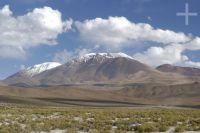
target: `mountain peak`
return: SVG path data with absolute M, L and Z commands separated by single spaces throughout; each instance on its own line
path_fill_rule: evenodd
M 61 65 L 60 63 L 56 62 L 46 62 L 44 63 L 35 65 L 27 68 L 21 71 L 22 73 L 28 75 L 32 77 L 33 76 L 40 73 L 45 71 L 48 70 L 52 69 Z
M 132 57 L 124 53 L 120 52 L 118 53 L 89 53 L 79 57 L 78 60 L 79 61 L 84 61 L 85 62 L 91 59 L 92 58 L 99 58 L 97 57 L 106 58 L 117 58 L 121 57 L 125 58 L 134 59 Z

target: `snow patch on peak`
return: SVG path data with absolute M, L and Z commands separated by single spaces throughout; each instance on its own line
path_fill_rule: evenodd
M 45 62 L 47 63 L 38 64 L 27 68 L 23 70 L 22 69 L 22 73 L 26 74 L 27 75 L 32 77 L 33 76 L 45 71 L 52 69 L 61 65 L 60 63 L 54 62 Z
M 116 58 L 121 57 L 125 58 L 134 59 L 134 58 L 124 53 L 120 52 L 118 53 L 92 53 L 86 54 L 84 55 L 79 57 L 78 60 L 79 61 L 84 61 L 85 62 L 91 59 L 92 58 L 96 57 L 111 58 Z

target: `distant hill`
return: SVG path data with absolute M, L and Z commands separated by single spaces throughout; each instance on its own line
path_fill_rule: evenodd
M 191 76 L 200 76 L 200 69 L 198 68 L 187 67 L 175 66 L 168 64 L 163 64 L 165 65 L 161 65 L 156 68 L 158 70 L 164 72 L 168 72 L 177 73 L 182 75 Z

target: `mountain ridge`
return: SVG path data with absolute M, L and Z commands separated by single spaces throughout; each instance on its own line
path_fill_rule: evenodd
M 50 67 L 46 70 L 44 66 L 42 70 L 37 69 L 36 73 L 32 74 L 32 73 L 27 75 L 22 72 L 15 73 L 15 74 L 8 77 L 4 82 L 10 85 L 36 86 L 45 85 L 57 85 L 74 84 L 78 84 L 109 83 L 113 83 L 117 84 L 124 83 L 148 83 L 169 84 L 192 83 L 194 80 L 187 77 L 187 75 L 183 75 L 179 73 L 172 73 L 174 72 L 169 73 L 162 71 L 157 68 L 157 70 L 143 63 L 136 60 L 130 56 L 126 54 L 118 52 L 120 53 L 91 53 L 83 55 L 73 59 L 62 65 L 57 63 L 53 65 L 55 67 Z M 41 65 L 34 65 L 33 67 L 29 67 L 29 69 L 34 68 L 41 66 Z M 41 63 L 44 65 L 45 67 L 45 63 Z
M 180 66 L 176 66 L 169 64 L 165 64 L 161 65 L 155 68 L 158 70 L 164 72 L 168 72 L 177 73 L 182 75 L 191 76 L 200 76 L 200 70 L 199 68 L 189 67 Z

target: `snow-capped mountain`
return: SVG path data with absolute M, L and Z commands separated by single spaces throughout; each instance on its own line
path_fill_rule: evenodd
M 121 57 L 125 58 L 134 59 L 132 57 L 124 53 L 120 52 L 118 53 L 92 53 L 86 54 L 75 59 L 77 61 L 82 62 L 82 61 L 86 62 L 92 58 L 97 58 L 95 59 L 100 58 L 103 60 L 103 59 L 112 58 L 116 58 Z
M 61 65 L 60 63 L 54 62 L 47 62 L 45 63 L 39 64 L 29 67 L 14 74 L 10 76 L 3 81 L 4 83 L 12 85 L 29 86 L 33 86 L 38 85 L 40 84 L 38 80 L 36 80 L 38 79 L 33 77 L 36 76 L 41 73 L 52 69 L 57 67 Z
M 34 76 L 42 72 L 52 69 L 61 65 L 60 63 L 56 62 L 46 62 L 44 63 L 35 65 L 27 68 L 21 71 L 22 73 L 32 77 L 33 76 Z
M 152 73 L 157 70 L 154 70 L 150 67 L 142 63 L 123 53 L 89 53 L 74 59 L 56 68 L 49 71 L 44 72 L 40 74 L 35 77 L 36 78 L 40 81 L 40 84 L 45 85 L 61 85 L 66 84 L 85 83 L 99 83 L 104 82 L 102 83 L 119 82 L 129 82 L 136 73 L 140 71 Z
M 121 57 L 124 58 L 133 59 L 132 57 L 124 53 L 118 52 L 120 53 L 92 53 L 86 54 L 82 56 L 80 56 L 71 61 L 77 60 L 76 61 L 82 62 L 86 62 L 91 59 L 93 58 L 99 60 L 100 62 L 100 58 L 102 62 L 105 59 L 117 58 Z M 61 64 L 57 62 L 46 62 L 44 63 L 38 64 L 27 68 L 21 71 L 21 73 L 25 74 L 32 77 L 33 76 L 37 75 L 38 74 L 47 70 L 53 69 L 54 68 L 60 66 Z
M 61 65 L 60 63 L 55 62 L 51 62 L 35 65 L 17 73 L 11 76 L 4 80 L 5 83 L 10 85 L 27 86 L 54 85 L 58 85 L 88 83 L 94 84 L 97 83 L 152 83 L 152 82 L 156 83 L 175 82 L 179 82 L 179 80 L 183 81 L 183 79 L 187 81 L 183 75 L 183 77 L 179 75 L 165 74 L 149 66 L 138 61 L 124 53 L 89 53 L 71 60 L 71 61 Z

